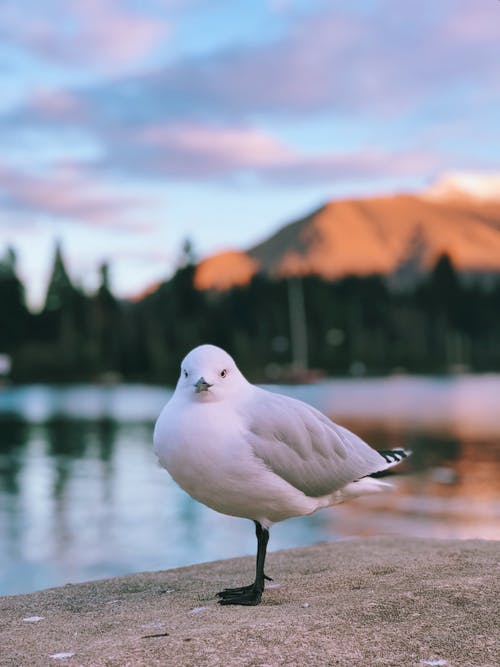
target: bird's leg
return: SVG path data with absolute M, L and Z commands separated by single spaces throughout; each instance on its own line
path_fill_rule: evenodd
M 256 584 L 254 583 L 246 586 L 225 589 L 221 592 L 217 594 L 220 598 L 226 595 L 242 594 L 241 593 L 252 590 Z M 259 545 L 259 543 L 263 536 L 263 531 L 265 530 L 259 522 L 254 521 L 255 525 L 255 534 Z M 264 580 L 272 581 L 272 578 L 268 576 L 264 572 Z M 258 549 L 257 555 L 256 570 L 258 570 L 258 565 L 259 551 Z
M 263 527 L 259 522 L 255 521 L 257 542 L 256 575 L 254 583 L 242 587 L 223 590 L 217 594 L 220 598 L 219 603 L 225 605 L 233 604 L 240 605 L 256 605 L 260 603 L 264 586 L 265 579 L 271 580 L 264 574 L 264 567 L 267 545 L 269 537 L 269 531 Z

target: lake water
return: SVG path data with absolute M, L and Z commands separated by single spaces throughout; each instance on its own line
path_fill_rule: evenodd
M 155 387 L 138 385 L 50 387 L 50 386 L 0 387 L 0 595 L 27 592 L 56 585 L 147 570 L 155 570 L 256 552 L 252 523 L 218 514 L 189 499 L 157 464 L 151 448 L 154 421 L 171 392 Z M 363 499 L 272 527 L 270 549 L 306 545 L 323 541 L 379 534 L 500 539 L 500 375 L 487 375 L 450 378 L 426 378 L 404 377 L 327 381 L 314 385 L 271 388 L 308 401 L 379 448 L 404 446 L 415 452 L 397 480 L 396 492 Z

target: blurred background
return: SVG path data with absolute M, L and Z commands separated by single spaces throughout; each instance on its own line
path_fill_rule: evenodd
M 271 549 L 377 534 L 500 539 L 500 133 L 500 5 L 492 0 L 425 0 L 416 6 L 385 0 L 354 3 L 295 0 L 222 1 L 190 0 L 51 0 L 41 3 L 1 5 L 0 184 L 0 595 L 26 592 L 64 583 L 254 553 L 254 534 L 249 522 L 219 515 L 189 499 L 157 465 L 152 450 L 152 426 L 176 383 L 180 361 L 191 348 L 207 341 L 227 348 L 250 380 L 307 401 L 380 449 L 401 445 L 414 450 L 392 494 L 364 499 L 273 527 Z

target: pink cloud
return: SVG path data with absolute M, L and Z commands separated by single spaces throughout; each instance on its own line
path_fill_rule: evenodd
M 363 150 L 322 155 L 298 156 L 287 164 L 275 165 L 265 172 L 264 177 L 274 182 L 300 185 L 313 183 L 338 182 L 367 178 L 371 180 L 382 179 L 390 177 L 423 177 L 440 169 L 443 162 L 441 157 L 436 153 L 413 149 L 393 151 L 368 148 Z
M 31 174 L 0 166 L 0 175 L 1 187 L 8 206 L 16 212 L 22 211 L 28 216 L 35 214 L 43 214 L 92 225 L 134 229 L 138 228 L 145 229 L 146 225 L 132 221 L 130 217 L 131 212 L 147 205 L 149 201 L 146 197 L 131 193 L 127 187 L 113 183 L 105 182 L 103 178 L 94 176 L 72 165 L 62 165 L 42 174 Z
M 33 93 L 27 104 L 27 108 L 34 111 L 42 117 L 50 119 L 61 119 L 77 121 L 84 121 L 87 115 L 87 106 L 82 99 L 69 91 L 61 89 L 57 89 L 37 88 Z
M 68 3 L 74 15 L 80 23 L 80 35 L 76 45 L 77 49 L 96 59 L 101 59 L 114 65 L 127 64 L 141 59 L 152 51 L 160 42 L 168 36 L 170 29 L 165 22 L 142 15 L 137 12 L 127 12 L 121 3 L 116 0 L 72 0 Z
M 284 143 L 274 136 L 256 127 L 215 127 L 193 124 L 153 125 L 141 130 L 135 139 L 149 146 L 154 153 L 148 157 L 158 170 L 174 178 L 208 179 L 223 176 L 231 177 L 242 172 L 254 174 L 263 181 L 283 183 L 304 183 L 346 180 L 367 177 L 372 178 L 392 176 L 421 176 L 438 170 L 443 164 L 442 158 L 434 152 L 418 149 L 395 151 L 383 150 L 373 147 L 358 151 L 305 154 Z
M 191 157 L 196 160 L 201 159 L 223 168 L 252 168 L 269 167 L 275 165 L 284 164 L 294 159 L 294 152 L 275 138 L 260 129 L 254 128 L 234 128 L 228 127 L 220 128 L 191 124 L 152 125 L 139 133 L 139 138 L 147 143 L 175 153 L 180 156 Z
M 478 2 L 474 0 L 459 0 L 453 8 L 445 25 L 445 33 L 447 38 L 459 44 L 482 47 L 486 43 L 491 43 L 496 45 L 500 44 L 500 5 L 496 2 Z
M 45 3 L 26 3 L 0 8 L 3 36 L 16 42 L 39 54 L 63 63 L 70 62 L 96 66 L 104 71 L 113 71 L 135 64 L 151 53 L 170 33 L 171 27 L 166 21 L 127 9 L 119 0 L 50 0 Z
M 152 72 L 134 73 L 71 93 L 40 91 L 31 103 L 37 112 L 53 119 L 73 120 L 75 115 L 86 114 L 85 122 L 103 146 L 101 165 L 151 177 L 207 179 L 252 173 L 262 180 L 296 183 L 382 176 L 421 175 L 454 165 L 437 155 L 434 146 L 447 146 L 442 136 L 457 113 L 457 99 L 469 104 L 476 85 L 493 96 L 497 84 L 487 79 L 499 67 L 489 52 L 499 33 L 498 3 L 478 8 L 476 0 L 445 0 L 439 10 L 433 5 L 415 6 L 394 0 L 382 0 L 364 12 L 346 9 L 341 3 L 327 3 L 323 9 L 290 24 L 290 29 L 279 39 L 183 59 Z M 393 138 L 386 132 L 385 144 L 404 146 L 399 150 L 377 150 L 376 139 L 361 152 L 305 155 L 259 128 L 247 125 L 259 117 L 273 118 L 273 122 L 303 117 L 314 123 L 315 112 L 332 114 L 332 127 L 336 117 L 350 114 L 353 122 L 369 128 L 371 119 L 387 116 L 403 120 L 409 129 L 403 138 L 400 125 Z M 127 43 L 128 32 L 136 30 L 132 13 L 116 0 L 66 0 L 75 24 L 74 42 L 87 41 L 86 50 L 98 45 L 93 58 L 109 48 L 116 49 L 117 63 L 122 57 L 119 51 L 122 37 L 124 53 L 141 54 L 153 47 L 157 38 L 145 28 Z M 416 150 L 423 126 L 440 121 L 444 129 L 428 150 Z M 48 39 L 55 26 L 32 22 L 39 39 Z M 456 155 L 460 147 L 448 151 L 450 160 Z
M 136 79 L 135 83 L 151 98 L 163 101 L 164 112 L 171 106 L 190 117 L 199 110 L 228 117 L 249 117 L 253 114 L 275 112 L 293 115 L 330 109 L 338 113 L 354 112 L 360 114 L 394 116 L 417 110 L 429 100 L 433 100 L 467 84 L 479 86 L 493 74 L 498 75 L 498 64 L 491 51 L 500 38 L 499 5 L 494 1 L 482 3 L 476 17 L 477 0 L 464 0 L 439 7 L 432 5 L 419 6 L 394 0 L 382 0 L 369 11 L 361 13 L 339 8 L 338 3 L 325 4 L 325 9 L 297 22 L 279 40 L 216 53 L 202 60 L 187 60 Z

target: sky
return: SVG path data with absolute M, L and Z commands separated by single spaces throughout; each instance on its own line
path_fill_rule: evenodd
M 60 242 L 73 280 L 88 289 L 96 287 L 99 263 L 110 261 L 113 290 L 120 296 L 131 296 L 171 274 L 179 262 L 182 240 L 190 238 L 199 257 L 228 248 L 246 248 L 331 198 L 420 190 L 447 172 L 498 173 L 500 150 L 500 2 L 496 0 L 369 0 L 350 2 L 331 0 L 104 0 L 5 0 L 0 6 L 0 255 L 9 244 L 18 251 L 19 273 L 27 285 L 29 303 L 35 308 L 42 304 L 56 241 Z

